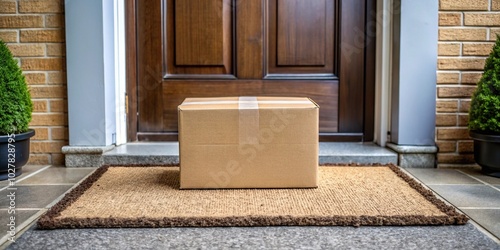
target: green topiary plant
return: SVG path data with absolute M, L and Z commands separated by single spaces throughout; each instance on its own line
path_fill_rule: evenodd
M 22 72 L 12 54 L 5 43 L 0 40 L 0 135 L 5 134 L 18 134 L 28 131 L 28 125 L 31 120 L 33 107 L 29 90 Z
M 496 42 L 486 62 L 483 75 L 478 84 L 478 86 L 472 97 L 469 115 L 469 129 L 473 131 L 477 131 L 490 134 L 500 134 L 500 36 L 497 36 Z

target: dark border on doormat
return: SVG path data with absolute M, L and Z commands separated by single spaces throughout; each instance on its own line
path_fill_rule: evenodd
M 71 218 L 57 219 L 57 216 L 79 198 L 88 189 L 111 167 L 137 167 L 142 165 L 114 166 L 103 166 L 99 168 L 82 182 L 68 193 L 56 204 L 51 208 L 38 220 L 37 225 L 39 229 L 89 228 L 152 228 L 175 227 L 220 227 L 243 226 L 357 226 L 399 226 L 452 225 L 462 225 L 467 223 L 468 217 L 436 197 L 433 193 L 393 164 L 322 164 L 321 167 L 336 166 L 362 166 L 388 167 L 397 175 L 446 215 L 429 217 L 425 216 L 304 216 L 300 217 L 292 216 L 250 216 L 228 217 L 202 217 L 198 218 L 182 217 L 172 217 L 157 219 L 143 217 L 131 219 L 111 218 L 93 218 L 77 219 Z M 162 166 L 163 167 L 174 167 L 178 165 Z

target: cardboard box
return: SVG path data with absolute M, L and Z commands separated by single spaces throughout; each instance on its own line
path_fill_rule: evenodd
M 222 97 L 220 98 L 188 98 L 178 107 L 179 119 L 180 167 L 180 189 L 227 188 L 310 188 L 317 187 L 319 106 L 307 98 L 277 97 Z

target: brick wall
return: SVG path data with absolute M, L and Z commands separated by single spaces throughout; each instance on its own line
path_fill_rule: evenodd
M 500 0 L 440 0 L 439 25 L 437 88 L 437 111 L 436 132 L 437 144 L 439 148 L 438 159 L 439 166 L 454 166 L 460 164 L 474 164 L 473 153 L 473 141 L 469 138 L 467 127 L 470 98 L 482 73 L 485 61 L 494 43 L 496 33 L 500 33 Z
M 36 129 L 36 136 L 32 139 L 31 148 L 32 152 L 29 164 L 64 164 L 64 158 L 61 152 L 61 147 L 68 144 L 66 79 L 65 70 L 64 0 L 0 0 L 0 38 L 6 42 L 14 55 L 20 61 L 20 65 L 25 75 L 30 88 L 34 106 L 33 119 L 29 127 Z

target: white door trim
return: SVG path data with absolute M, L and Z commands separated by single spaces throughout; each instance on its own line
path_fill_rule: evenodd
M 391 78 L 392 38 L 392 26 L 393 15 L 392 0 L 381 0 L 377 2 L 377 31 L 376 62 L 376 69 L 375 76 L 376 80 L 375 107 L 375 126 L 374 138 L 375 142 L 381 146 L 385 146 L 387 142 L 387 134 L 390 129 L 390 101 Z
M 115 49 L 114 47 L 115 57 L 115 89 L 116 127 L 116 145 L 127 143 L 127 137 L 126 102 L 125 98 L 126 90 L 126 50 L 125 9 L 125 0 L 114 0 L 114 41 Z

